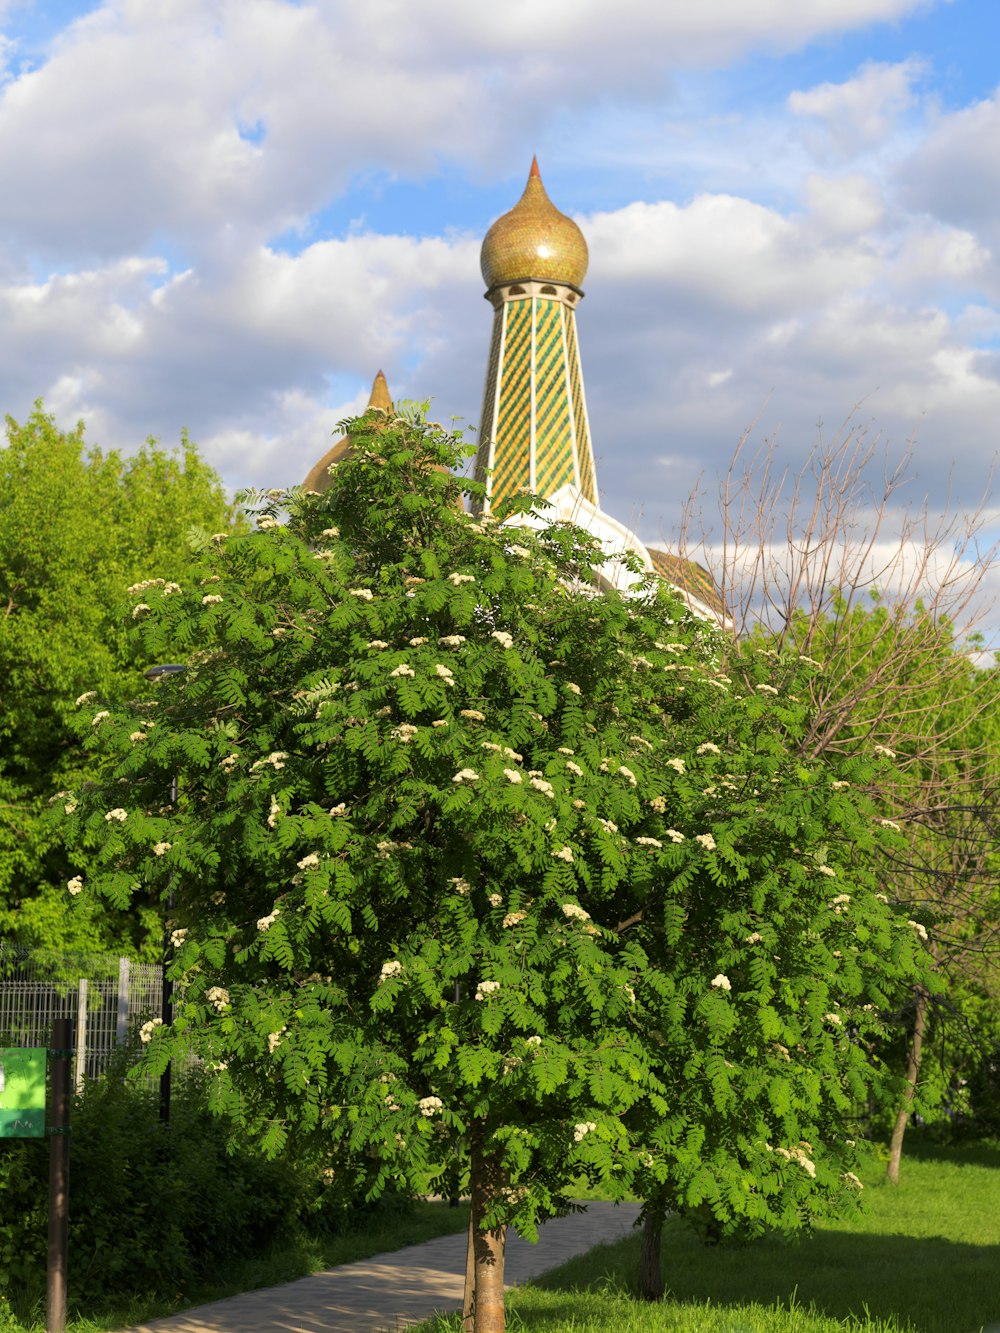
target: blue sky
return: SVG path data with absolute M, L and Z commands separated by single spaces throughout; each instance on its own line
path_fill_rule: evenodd
M 987 484 L 1000 418 L 1000 7 L 992 0 L 709 0 L 690 7 L 644 0 L 509 0 L 502 10 L 456 0 L 104 0 L 0 0 L 0 400 L 19 417 L 39 395 L 62 422 L 83 418 L 94 441 L 129 450 L 151 433 L 169 443 L 186 426 L 231 487 L 298 481 L 325 448 L 338 418 L 360 407 L 379 366 L 398 397 L 432 398 L 438 415 L 477 419 L 490 322 L 477 265 L 482 232 L 517 199 L 534 151 L 552 200 L 583 226 L 592 254 L 579 328 L 604 507 L 649 537 L 669 536 L 698 475 L 712 482 L 749 424 L 795 467 L 825 428 L 851 420 L 896 455 L 912 440 L 913 491 L 939 509 L 949 491 L 971 504 Z

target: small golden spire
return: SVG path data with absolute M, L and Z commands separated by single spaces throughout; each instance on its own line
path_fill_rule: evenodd
M 331 483 L 331 468 L 346 457 L 350 449 L 351 439 L 349 435 L 338 439 L 309 472 L 303 484 L 303 489 L 321 493 L 327 490 Z M 392 412 L 393 406 L 386 379 L 380 368 L 375 377 L 366 411 L 375 409 L 388 413 Z

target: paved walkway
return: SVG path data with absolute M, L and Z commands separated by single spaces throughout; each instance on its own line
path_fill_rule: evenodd
M 325 1271 L 281 1286 L 256 1290 L 134 1327 L 125 1333 L 374 1333 L 405 1328 L 440 1311 L 460 1309 L 463 1292 L 467 1234 L 463 1232 Z M 639 1213 L 639 1204 L 589 1203 L 586 1212 L 549 1221 L 541 1229 L 537 1246 L 510 1234 L 504 1263 L 507 1286 L 517 1285 L 594 1247 L 628 1234 Z

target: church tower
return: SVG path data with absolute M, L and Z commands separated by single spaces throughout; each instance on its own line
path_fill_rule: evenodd
M 599 500 L 577 340 L 575 310 L 584 295 L 581 286 L 588 266 L 588 249 L 580 228 L 550 202 L 534 159 L 523 195 L 516 206 L 491 225 L 481 248 L 481 269 L 494 315 L 475 476 L 487 482 L 486 513 L 523 489 L 549 498 L 568 484 L 596 509 Z

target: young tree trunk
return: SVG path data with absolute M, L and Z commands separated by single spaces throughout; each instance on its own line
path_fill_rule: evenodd
M 474 1134 L 471 1143 L 471 1220 L 475 1273 L 475 1287 L 473 1333 L 505 1333 L 504 1281 L 505 1227 L 483 1230 L 482 1221 L 503 1182 L 503 1173 L 497 1162 L 485 1157 L 479 1134 Z
M 889 1162 L 887 1168 L 887 1181 L 898 1186 L 900 1164 L 903 1141 L 909 1119 L 921 1062 L 922 1046 L 925 1032 L 929 999 L 929 993 L 921 987 L 916 990 L 916 1007 L 914 1025 L 908 1057 L 907 1072 L 908 1085 L 904 1102 L 898 1113 L 891 1138 Z
M 661 1261 L 661 1239 L 665 1211 L 662 1203 L 647 1203 L 641 1236 L 638 1279 L 640 1298 L 649 1301 L 657 1301 L 662 1299 L 664 1290 Z
M 462 1333 L 474 1333 L 475 1277 L 474 1225 L 472 1210 L 470 1206 L 466 1264 L 463 1298 Z

